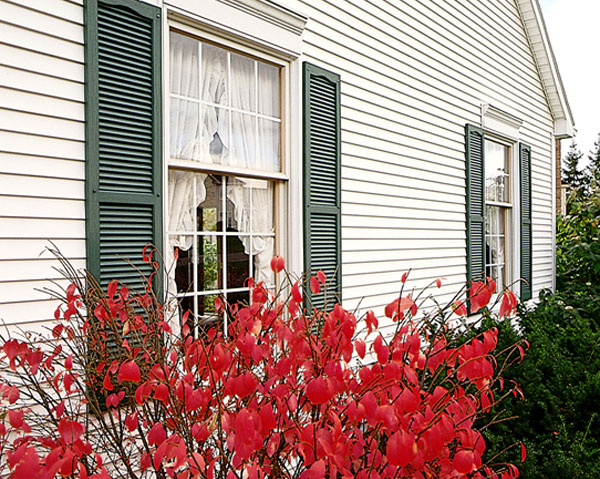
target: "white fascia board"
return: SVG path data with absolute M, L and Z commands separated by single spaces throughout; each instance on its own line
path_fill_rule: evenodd
M 555 123 L 554 137 L 561 139 L 573 137 L 575 133 L 574 121 L 549 38 L 538 0 L 518 0 L 519 8 L 534 57 Z

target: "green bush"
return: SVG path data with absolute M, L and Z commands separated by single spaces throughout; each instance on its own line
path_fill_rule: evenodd
M 579 193 L 574 192 L 568 203 L 569 213 L 564 216 L 559 216 L 557 223 L 557 272 L 558 290 L 562 292 L 572 291 L 577 292 L 582 288 L 593 288 L 597 296 L 600 292 L 600 231 L 600 188 L 596 187 L 591 190 L 591 196 L 584 196 Z
M 515 327 L 507 321 L 495 324 L 499 329 L 499 348 L 512 343 L 520 337 L 526 337 L 531 346 L 523 362 L 510 368 L 505 379 L 515 381 L 521 385 L 525 398 L 519 401 L 506 401 L 504 416 L 517 416 L 519 420 L 499 423 L 489 428 L 486 435 L 490 457 L 514 443 L 516 439 L 522 437 L 527 449 L 527 459 L 519 468 L 524 479 L 600 478 L 600 331 L 598 325 L 598 302 L 587 301 L 583 294 L 574 296 L 555 295 L 543 290 L 538 307 L 530 312 L 521 307 L 519 327 Z M 520 451 L 515 448 L 508 457 L 515 462 Z M 484 326 L 490 326 L 491 319 Z M 492 411 L 496 415 L 502 411 Z

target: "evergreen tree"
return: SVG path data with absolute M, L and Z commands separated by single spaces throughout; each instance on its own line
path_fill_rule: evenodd
M 594 144 L 594 148 L 588 156 L 589 164 L 585 171 L 585 179 L 587 183 L 593 186 L 600 184 L 600 134 L 598 134 L 598 140 Z
M 567 154 L 563 161 L 563 165 L 561 177 L 562 183 L 568 185 L 571 192 L 580 190 L 585 183 L 585 173 L 579 169 L 579 162 L 583 156 L 583 153 L 579 150 L 575 141 L 573 141 Z M 595 144 L 600 146 L 600 142 Z M 596 151 L 600 154 L 600 150 Z

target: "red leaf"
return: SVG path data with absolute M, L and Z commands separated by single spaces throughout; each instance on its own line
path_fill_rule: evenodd
M 296 282 L 292 287 L 292 296 L 293 300 L 297 303 L 301 303 L 302 301 L 302 296 L 298 282 Z
M 8 413 L 9 422 L 12 427 L 18 429 L 22 427 L 24 423 L 24 411 L 20 409 L 18 410 L 9 410 Z
M 392 435 L 389 439 L 387 445 L 387 453 L 386 453 L 388 461 L 391 465 L 404 467 L 404 466 L 408 465 L 415 456 L 418 450 L 417 445 L 415 441 L 414 434 L 400 430 Z
M 310 402 L 314 404 L 322 404 L 330 400 L 333 395 L 333 393 L 329 385 L 329 381 L 322 377 L 316 377 L 309 382 L 306 387 L 306 395 Z
M 314 295 L 318 295 L 320 291 L 320 284 L 316 277 L 312 276 L 310 278 L 310 288 L 312 292 Z
M 475 462 L 475 456 L 473 450 L 461 450 L 456 453 L 453 462 L 453 468 L 458 472 L 462 474 L 468 474 L 476 469 Z
M 71 421 L 63 419 L 62 418 L 58 425 L 58 431 L 63 441 L 67 444 L 72 444 L 80 438 L 83 433 L 84 429 L 83 425 L 75 421 Z
M 154 394 L 154 398 L 157 400 L 161 401 L 166 404 L 168 400 L 168 395 L 169 391 L 167 385 L 163 383 L 160 383 L 157 387 Z
M 527 455 L 525 446 L 522 441 L 521 443 L 520 441 L 521 449 L 521 462 L 524 462 L 526 458 L 526 454 Z
M 458 300 L 457 300 L 453 302 L 452 307 L 452 308 L 455 313 L 456 314 L 460 316 L 466 316 L 467 314 L 467 310 L 465 305 L 462 301 Z
M 401 278 L 401 282 L 404 283 L 406 282 L 408 273 L 406 272 L 404 273 L 403 273 Z
M 40 465 L 38 454 L 33 447 L 27 447 L 20 461 L 16 466 L 13 473 L 10 477 L 13 479 L 30 479 L 39 477 L 43 477 Z
M 354 343 L 355 349 L 357 353 L 361 359 L 364 359 L 366 351 L 366 345 L 364 341 L 360 339 L 356 339 Z
M 8 391 L 7 396 L 7 398 L 10 404 L 14 404 L 19 398 L 20 397 L 20 393 L 19 389 L 15 386 L 11 386 Z
M 282 271 L 285 267 L 285 261 L 283 257 L 278 255 L 276 255 L 271 259 L 270 266 L 272 271 L 278 273 Z
M 156 423 L 150 430 L 147 436 L 149 445 L 156 445 L 160 444 L 166 440 L 166 432 L 162 424 L 163 423 Z
M 435 281 L 437 288 L 440 288 L 442 284 L 441 278 L 440 280 L 439 278 L 435 280 Z
M 503 297 L 499 313 L 499 317 L 501 318 L 509 315 L 512 308 L 511 307 L 509 295 L 506 291 L 503 295 Z
M 114 388 L 112 384 L 112 382 L 109 375 L 109 372 L 107 372 L 103 380 L 103 387 L 108 391 L 112 391 Z
M 318 279 L 324 287 L 325 284 L 326 282 L 326 276 L 322 270 L 318 270 L 316 275 Z
M 369 334 L 370 334 L 373 330 L 378 328 L 378 320 L 373 311 L 369 311 L 366 315 L 366 321 Z
M 138 414 L 136 411 L 135 413 L 128 415 L 125 420 L 125 424 L 127 428 L 130 432 L 133 432 L 138 426 Z
M 73 365 L 73 354 L 70 354 L 65 360 L 65 367 L 67 370 L 71 370 Z
M 120 385 L 124 381 L 140 382 L 141 378 L 140 370 L 138 366 L 135 361 L 131 360 L 130 361 L 124 362 L 119 369 L 118 376 L 118 381 Z
M 112 299 L 116 293 L 118 285 L 118 282 L 115 280 L 111 280 L 107 287 L 107 294 L 110 299 Z

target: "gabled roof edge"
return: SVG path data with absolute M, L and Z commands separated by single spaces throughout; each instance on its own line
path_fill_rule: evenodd
M 522 19 L 538 69 L 555 124 L 554 136 L 560 139 L 573 137 L 576 132 L 572 114 L 556 61 L 538 0 L 517 0 Z

